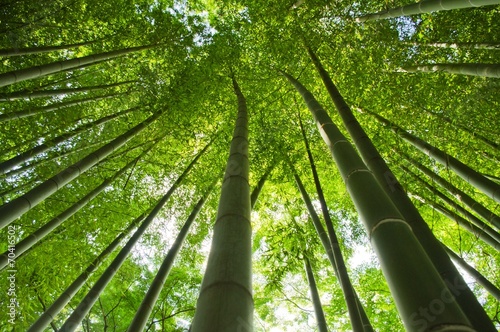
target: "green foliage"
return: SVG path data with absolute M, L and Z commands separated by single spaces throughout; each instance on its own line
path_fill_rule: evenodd
M 498 177 L 499 152 L 476 137 L 478 133 L 500 144 L 499 85 L 498 80 L 456 75 L 396 72 L 399 67 L 421 63 L 499 62 L 498 50 L 429 47 L 427 43 L 500 43 L 499 6 L 428 14 L 358 24 L 352 19 L 362 13 L 382 10 L 382 3 L 305 1 L 293 9 L 293 1 L 123 1 L 76 0 L 72 1 L 10 1 L 0 4 L 0 49 L 91 43 L 73 49 L 0 58 L 3 72 L 135 46 L 157 44 L 155 48 L 92 65 L 2 87 L 0 94 L 94 86 L 130 81 L 136 82 L 104 91 L 93 91 L 61 96 L 0 102 L 2 115 L 115 92 L 120 96 L 1 123 L 0 142 L 2 161 L 86 123 L 135 106 L 136 110 L 101 126 L 86 131 L 54 147 L 21 166 L 30 166 L 11 177 L 0 176 L 0 195 L 4 204 L 66 168 L 161 109 L 165 114 L 127 144 L 14 222 L 17 243 L 89 192 L 156 141 L 155 148 L 90 203 L 16 261 L 16 330 L 24 331 L 137 215 L 151 208 L 195 156 L 211 140 L 213 144 L 177 190 L 81 325 L 82 331 L 125 331 L 168 249 L 194 203 L 224 168 L 237 106 L 229 77 L 234 73 L 248 102 L 250 142 L 250 183 L 253 188 L 270 165 L 275 165 L 252 214 L 255 323 L 256 331 L 314 330 L 315 324 L 301 257 L 306 254 L 314 264 L 327 322 L 332 330 L 345 331 L 350 329 L 343 296 L 286 163 L 282 162 L 286 155 L 291 159 L 320 212 L 296 114 L 301 113 L 326 197 L 353 283 L 376 331 L 404 329 L 373 253 L 359 263 L 360 255 L 370 244 L 338 173 L 302 102 L 277 70 L 287 70 L 311 90 L 342 131 L 346 133 L 300 41 L 305 38 L 317 54 L 349 104 L 374 111 L 481 172 Z M 219 183 L 195 222 L 148 323 L 149 331 L 187 331 L 193 317 L 221 189 Z M 430 195 L 397 165 L 409 165 L 398 152 L 410 154 L 499 215 L 500 206 L 366 116 L 354 114 L 409 193 Z M 416 199 L 415 203 L 438 239 L 460 254 L 495 285 L 500 286 L 500 254 Z M 117 253 L 105 261 L 54 322 L 59 328 Z M 492 320 L 500 327 L 499 303 L 470 280 L 472 288 Z M 0 311 L 0 330 L 10 329 L 6 310 Z M 0 230 L 0 250 L 7 250 L 8 229 Z M 7 271 L 0 271 L 0 290 L 8 290 Z M 10 298 L 0 295 L 0 304 L 4 309 Z M 428 111 L 450 118 L 448 123 Z

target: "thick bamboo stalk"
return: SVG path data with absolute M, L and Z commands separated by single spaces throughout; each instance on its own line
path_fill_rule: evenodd
M 47 97 L 62 96 L 75 93 L 82 92 L 98 91 L 120 86 L 137 82 L 135 81 L 126 81 L 122 82 L 105 85 L 93 86 L 75 88 L 59 89 L 46 90 L 32 91 L 27 90 L 14 92 L 6 94 L 0 94 L 0 101 L 10 101 L 22 99 L 33 99 Z
M 458 255 L 452 250 L 450 248 L 443 244 L 446 251 L 450 256 L 452 260 L 468 273 L 472 277 L 488 292 L 500 302 L 500 289 L 499 289 L 479 272 L 466 262 L 463 258 Z
M 494 327 L 485 311 L 441 246 L 397 179 L 355 117 L 349 106 L 345 101 L 317 56 L 304 40 L 305 47 L 323 82 L 342 120 L 363 160 L 378 182 L 411 227 L 415 235 L 451 292 L 453 292 L 460 306 L 472 324 L 477 330 L 494 331 Z M 458 293 L 453 291 L 455 286 L 459 286 L 462 291 Z
M 92 122 L 80 126 L 66 133 L 46 141 L 42 144 L 36 146 L 4 162 L 0 163 L 0 176 L 4 174 L 21 164 L 28 161 L 55 146 L 66 141 L 71 138 L 87 130 L 112 120 L 120 116 L 131 112 L 140 108 L 138 107 L 134 107 L 111 115 L 109 115 Z
M 251 232 L 250 216 L 251 208 L 250 201 L 248 149 L 248 119 L 246 101 L 235 78 L 233 76 L 233 87 L 238 103 L 238 112 L 222 187 L 214 230 L 211 248 L 206 269 L 197 303 L 197 307 L 191 327 L 191 332 L 231 332 L 243 330 L 253 331 L 253 309 L 251 259 Z
M 48 64 L 22 69 L 0 74 L 0 87 L 9 85 L 27 80 L 45 76 L 71 69 L 84 65 L 93 64 L 101 61 L 105 61 L 131 53 L 149 49 L 156 47 L 158 45 L 148 45 L 146 46 L 134 47 L 91 55 L 79 58 L 59 61 Z
M 120 95 L 123 95 L 123 93 L 112 93 L 114 94 L 103 95 L 105 96 L 92 97 L 52 104 L 47 106 L 15 112 L 7 113 L 0 115 L 0 123 L 3 122 L 18 119 L 29 117 L 40 114 L 54 111 L 70 107 L 79 105 L 83 105 L 87 103 L 101 100 L 113 98 Z
M 364 22 L 374 20 L 419 14 L 424 13 L 428 13 L 436 11 L 459 9 L 492 5 L 499 4 L 500 0 L 422 0 L 422 1 L 404 6 L 389 9 L 376 13 L 369 14 L 356 18 L 356 22 Z
M 314 118 L 323 139 L 329 148 L 331 152 L 360 217 L 364 224 L 373 246 L 379 258 L 380 263 L 401 317 L 408 331 L 420 331 L 435 328 L 435 331 L 443 331 L 443 324 L 447 325 L 446 329 L 455 329 L 463 331 L 473 331 L 467 318 L 458 305 L 429 258 L 408 225 L 392 202 L 366 167 L 354 149 L 333 123 L 328 115 L 305 87 L 288 74 L 282 73 L 294 86 L 303 98 Z M 423 307 L 428 309 L 434 301 L 439 301 L 443 310 L 434 311 L 429 320 L 420 313 Z
M 153 145 L 146 149 L 136 158 L 128 163 L 112 176 L 106 179 L 99 185 L 67 209 L 55 217 L 21 241 L 15 245 L 15 249 L 16 259 L 18 259 L 28 250 L 68 219 L 84 207 L 119 177 L 123 174 L 130 168 L 136 164 L 141 158 L 153 148 Z M 4 269 L 9 261 L 8 257 L 9 251 L 7 251 L 0 256 L 0 270 Z
M 360 112 L 365 112 L 373 116 L 377 121 L 386 126 L 399 136 L 419 150 L 427 155 L 437 162 L 450 169 L 467 182 L 500 204 L 500 185 L 486 178 L 481 174 L 443 151 L 431 145 L 423 140 L 412 134 L 411 134 L 387 119 L 373 112 L 364 109 Z
M 308 140 L 299 113 L 299 123 L 314 180 L 315 185 L 326 226 L 335 261 L 337 277 L 345 298 L 353 331 L 374 331 L 352 285 L 350 280 L 342 253 L 340 249 L 340 245 L 331 219 L 326 201 L 323 192 L 312 153 L 311 152 Z
M 500 217 L 493 212 L 488 209 L 483 205 L 475 200 L 470 196 L 461 190 L 457 188 L 452 184 L 407 154 L 402 152 L 399 153 L 414 166 L 421 171 L 438 184 L 449 192 L 453 196 L 459 201 L 463 203 L 495 227 L 500 230 Z
M 476 76 L 496 78 L 500 77 L 500 64 L 469 63 L 458 63 L 454 64 L 440 63 L 438 64 L 421 64 L 413 66 L 407 66 L 400 69 L 404 72 L 444 72 L 454 74 L 459 74 L 463 75 Z
M 147 213 L 143 213 L 138 217 L 122 232 L 98 255 L 82 273 L 78 276 L 52 304 L 31 326 L 28 330 L 28 332 L 42 332 L 47 327 L 72 299 L 86 282 L 88 279 L 97 269 L 110 253 L 114 251 L 125 237 L 140 223 L 142 222 L 147 215 Z
M 174 183 L 168 191 L 158 202 L 129 240 L 101 276 L 92 287 L 63 325 L 60 331 L 69 332 L 74 331 L 90 310 L 101 293 L 114 276 L 117 271 L 121 266 L 129 254 L 132 249 L 145 231 L 149 226 L 168 200 L 174 191 L 180 184 L 197 161 L 208 148 L 210 144 L 209 144 L 202 150 L 196 156 Z
M 143 331 L 159 296 L 164 284 L 175 261 L 177 255 L 181 249 L 189 230 L 212 190 L 215 182 L 210 185 L 209 189 L 198 202 L 182 227 L 166 256 L 147 292 L 127 330 L 128 332 Z
M 314 276 L 310 262 L 308 258 L 304 255 L 304 264 L 311 295 L 311 297 L 313 304 L 319 332 L 328 332 L 328 328 L 322 306 L 319 294 Z
M 22 215 L 34 207 L 68 183 L 89 169 L 97 163 L 105 158 L 128 142 L 132 138 L 161 116 L 162 111 L 155 113 L 145 120 L 118 137 L 85 157 L 34 188 L 27 193 L 0 207 L 0 230 Z

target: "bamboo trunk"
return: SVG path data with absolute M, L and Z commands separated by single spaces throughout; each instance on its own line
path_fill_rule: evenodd
M 119 177 L 123 174 L 130 168 L 135 165 L 140 158 L 141 158 L 153 148 L 153 145 L 141 153 L 137 158 L 128 163 L 112 176 L 106 179 L 98 186 L 92 190 L 86 195 L 57 216 L 53 218 L 48 222 L 18 243 L 15 246 L 16 259 L 19 259 L 21 255 L 31 248 L 37 243 L 68 219 L 84 207 Z M 8 258 L 9 251 L 7 251 L 0 256 L 0 271 L 6 267 L 9 259 Z
M 65 290 L 54 302 L 31 326 L 28 330 L 28 332 L 43 332 L 46 327 L 47 327 L 72 299 L 86 282 L 88 279 L 97 269 L 110 253 L 114 251 L 125 237 L 140 223 L 143 221 L 147 214 L 143 213 L 137 218 L 121 233 L 93 260 L 90 264 Z
M 181 249 L 190 228 L 204 204 L 212 190 L 212 189 L 215 182 L 210 185 L 209 189 L 198 202 L 184 224 L 167 254 L 143 300 L 127 330 L 130 332 L 143 331 L 165 282 L 174 263 L 176 257 Z
M 417 3 L 411 4 L 405 6 L 388 9 L 377 13 L 369 14 L 356 18 L 356 22 L 364 22 L 374 20 L 404 16 L 407 16 L 424 13 L 430 13 L 436 11 L 459 9 L 492 5 L 499 4 L 500 0 L 423 0 Z
M 452 260 L 456 263 L 463 269 L 472 277 L 476 280 L 477 283 L 484 287 L 487 292 L 488 292 L 500 302 L 500 290 L 480 273 L 466 262 L 466 261 L 449 248 L 443 244 L 446 251 L 450 256 Z
M 452 184 L 413 158 L 406 154 L 400 152 L 401 155 L 413 165 L 446 190 L 453 196 L 458 200 L 468 206 L 472 210 L 498 229 L 500 229 L 500 217 L 475 200 L 464 192 L 457 188 Z
M 22 91 L 14 92 L 6 94 L 0 94 L 0 101 L 10 101 L 22 99 L 33 99 L 47 97 L 62 96 L 75 93 L 82 92 L 98 91 L 120 86 L 137 82 L 135 81 L 127 81 L 106 85 L 94 86 L 74 88 L 33 91 Z
M 136 135 L 161 116 L 162 111 L 156 113 L 118 137 L 85 157 L 79 161 L 34 188 L 27 193 L 0 207 L 0 230 L 22 215 L 34 207 L 68 183 L 83 173 L 121 147 Z
M 314 180 L 315 185 L 326 226 L 335 262 L 337 277 L 345 298 L 353 331 L 373 331 L 373 329 L 353 287 L 348 274 L 335 230 L 328 209 L 314 161 L 301 119 L 299 113 L 299 123 Z
M 40 114 L 54 111 L 69 107 L 80 105 L 83 105 L 90 102 L 102 100 L 117 97 L 115 96 L 124 95 L 121 93 L 115 93 L 102 96 L 95 97 L 91 97 L 82 99 L 63 102 L 41 107 L 17 112 L 6 113 L 0 115 L 0 123 L 2 122 L 29 117 Z
M 364 109 L 360 112 L 365 112 L 371 115 L 382 124 L 390 128 L 395 133 L 419 150 L 427 155 L 437 162 L 450 169 L 467 182 L 500 204 L 500 185 L 486 178 L 481 174 L 448 154 L 424 141 L 416 136 L 404 130 L 392 122 L 373 112 Z
M 208 144 L 193 160 L 178 178 L 167 192 L 158 202 L 126 244 L 121 250 L 112 262 L 92 287 L 63 325 L 59 331 L 70 332 L 75 330 L 90 310 L 99 296 L 114 276 L 117 271 L 121 266 L 131 251 L 134 246 L 168 200 L 174 191 L 180 184 L 197 161 L 211 144 Z
M 441 63 L 439 64 L 419 64 L 419 65 L 403 67 L 401 71 L 408 72 L 444 72 L 454 74 L 459 74 L 463 75 L 476 76 L 496 78 L 500 77 L 500 64 L 469 63 L 461 63 L 451 64 Z
M 33 158 L 55 146 L 91 128 L 105 123 L 139 108 L 140 107 L 135 107 L 110 115 L 106 116 L 93 122 L 87 123 L 76 128 L 71 131 L 46 141 L 42 144 L 36 146 L 4 162 L 0 163 L 0 176 L 3 175 L 17 166 L 32 159 Z
M 316 283 L 312 269 L 311 265 L 308 258 L 304 255 L 304 264 L 306 272 L 308 282 L 311 294 L 311 297 L 313 304 L 319 332 L 328 332 L 328 329 L 320 298 Z
M 146 46 L 134 47 L 118 50 L 96 54 L 74 59 L 58 61 L 48 64 L 22 69 L 0 74 L 0 87 L 7 86 L 19 82 L 49 75 L 82 66 L 94 64 L 98 62 L 105 61 L 134 52 L 150 49 L 155 47 L 157 45 L 148 45 Z
M 467 49 L 479 49 L 496 50 L 500 49 L 500 44 L 496 43 L 472 43 L 474 42 L 466 43 L 451 43 L 438 42 L 434 43 L 413 43 L 414 46 L 434 47 L 439 48 L 449 48 L 458 49 L 462 48 Z
M 401 169 L 407 173 L 413 176 L 420 183 L 435 195 L 450 206 L 455 210 L 459 212 L 464 216 L 467 217 L 467 220 L 495 240 L 500 244 L 500 234 L 486 224 L 474 215 L 445 195 L 423 179 L 419 176 L 404 166 L 401 166 Z
M 408 331 L 421 331 L 426 328 L 438 331 L 444 331 L 443 323 L 447 325 L 446 329 L 455 329 L 463 331 L 473 331 L 467 318 L 458 305 L 437 271 L 408 225 L 392 202 L 366 167 L 351 145 L 332 122 L 328 115 L 305 87 L 286 73 L 282 73 L 294 86 L 302 96 L 313 116 L 323 139 L 329 148 L 337 165 L 360 217 L 364 224 L 373 246 L 379 258 L 383 272 L 393 295 L 397 308 Z M 442 299 L 443 303 L 443 310 L 436 311 L 430 320 L 418 313 L 423 308 L 428 308 L 436 299 Z
M 238 102 L 238 112 L 220 196 L 217 217 L 214 227 L 212 243 L 206 270 L 201 287 L 194 318 L 191 327 L 191 332 L 220 332 L 253 331 L 253 310 L 251 260 L 252 251 L 251 246 L 250 201 L 248 149 L 248 119 L 246 101 L 235 78 L 233 76 L 233 86 Z
M 0 49 L 0 56 L 2 57 L 19 56 L 33 54 L 44 53 L 75 48 L 82 46 L 90 45 L 96 41 L 91 41 L 89 42 L 85 42 L 65 45 L 55 46 L 44 46 L 30 47 L 20 48 Z
M 493 331 L 494 328 L 483 308 L 445 252 L 399 182 L 353 114 L 350 108 L 347 104 L 318 58 L 304 40 L 306 49 L 322 80 L 341 118 L 364 162 L 375 177 L 377 181 L 411 227 L 415 235 L 445 283 L 454 294 L 460 306 L 474 327 L 478 330 Z M 462 291 L 458 293 L 454 292 L 452 288 L 458 285 Z

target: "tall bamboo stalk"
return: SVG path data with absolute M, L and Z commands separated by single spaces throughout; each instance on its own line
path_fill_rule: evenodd
M 458 204 L 457 204 L 451 199 L 419 176 L 403 165 L 400 165 L 401 169 L 414 178 L 426 188 L 435 195 L 450 206 L 455 210 L 459 212 L 464 216 L 467 217 L 467 220 L 476 226 L 476 227 L 484 232 L 494 239 L 500 244 L 500 234 L 493 229 L 487 225 L 481 220 L 464 208 Z
M 64 308 L 78 292 L 88 279 L 97 269 L 110 253 L 114 251 L 125 237 L 140 223 L 142 222 L 147 215 L 147 213 L 143 213 L 138 217 L 122 232 L 98 255 L 82 273 L 78 276 L 52 304 L 31 326 L 28 330 L 28 332 L 40 332 L 44 331 L 45 327 L 51 323 L 55 318 Z
M 266 170 L 259 180 L 256 186 L 253 190 L 251 194 L 251 208 L 253 209 L 256 203 L 262 189 L 268 177 L 274 168 L 275 164 L 274 164 L 269 167 Z
M 314 276 L 310 262 L 308 258 L 304 255 L 304 264 L 311 295 L 311 297 L 313 304 L 319 332 L 328 332 L 328 328 L 322 306 L 319 294 Z
M 4 57 L 17 56 L 33 54 L 44 53 L 75 48 L 83 46 L 90 45 L 96 41 L 87 41 L 89 42 L 84 42 L 72 44 L 55 46 L 44 46 L 28 47 L 20 48 L 0 49 L 0 56 Z
M 68 132 L 48 140 L 43 143 L 36 146 L 4 162 L 0 163 L 0 176 L 6 173 L 22 163 L 26 162 L 55 146 L 66 141 L 71 138 L 87 130 L 110 121 L 120 116 L 139 109 L 139 107 L 134 107 L 104 117 L 92 122 L 87 123 L 76 128 Z
M 444 42 L 426 43 L 420 43 L 414 42 L 416 43 L 410 43 L 414 46 L 433 47 L 439 48 L 468 49 L 479 49 L 496 50 L 500 49 L 500 44 L 496 43 L 482 43 L 466 42 L 448 43 Z
M 14 92 L 5 94 L 0 94 L 0 101 L 10 101 L 22 99 L 33 99 L 47 97 L 62 96 L 75 93 L 82 92 L 99 91 L 128 84 L 137 82 L 135 81 L 126 81 L 105 85 L 93 86 L 73 88 L 59 89 L 46 90 L 32 91 L 27 90 Z
M 335 273 L 341 287 L 343 286 L 340 280 L 339 268 L 335 257 L 338 253 L 334 254 L 334 250 L 329 237 L 322 224 L 318 215 L 315 210 L 310 197 L 305 188 L 297 172 L 291 163 L 288 163 L 291 169 L 299 191 L 306 206 L 316 231 Z M 360 331 L 373 331 L 368 318 L 365 313 L 357 295 L 352 287 L 351 290 L 344 293 L 344 300 L 350 304 L 354 303 L 359 309 L 347 308 L 351 310 L 349 314 L 353 331 L 357 332 Z
M 307 44 L 304 39 L 304 45 L 324 84 L 341 118 L 364 162 L 368 168 L 373 174 L 380 185 L 411 227 L 415 235 L 447 286 L 454 294 L 458 303 L 474 327 L 479 330 L 493 331 L 494 327 L 485 311 L 443 249 L 399 182 L 353 114 L 349 106 L 345 101 L 317 56 Z M 462 291 L 458 293 L 453 291 L 456 284 Z
M 43 65 L 22 69 L 0 74 L 0 87 L 9 85 L 27 80 L 45 76 L 85 65 L 94 64 L 98 62 L 105 61 L 134 52 L 142 51 L 156 47 L 158 45 L 149 45 L 145 46 L 134 47 L 85 56 L 85 57 L 59 61 Z
M 453 64 L 443 63 L 439 63 L 437 64 L 420 64 L 413 66 L 409 66 L 401 68 L 402 71 L 415 73 L 416 72 L 444 72 L 453 74 L 457 74 L 475 76 L 498 78 L 500 77 L 500 64 L 470 63 L 457 63 Z
M 123 95 L 123 93 L 114 93 L 101 96 L 97 96 L 63 102 L 49 105 L 37 108 L 29 109 L 21 111 L 2 114 L 0 116 L 0 123 L 3 122 L 29 117 L 40 114 L 54 111 L 74 106 L 78 106 L 83 105 L 87 103 L 113 98 L 120 95 Z
M 428 13 L 436 11 L 449 10 L 492 5 L 499 4 L 500 0 L 422 0 L 420 2 L 390 9 L 376 13 L 369 14 L 356 18 L 356 22 L 364 22 L 374 20 L 397 17 L 404 16 L 408 16 L 423 13 Z
M 190 229 L 190 228 L 211 192 L 215 183 L 214 181 L 207 191 L 198 202 L 182 227 L 166 256 L 147 292 L 127 330 L 128 332 L 143 331 L 160 293 L 178 254 Z
M 250 201 L 248 149 L 248 119 L 246 101 L 235 78 L 233 76 L 233 88 L 238 100 L 238 112 L 220 196 L 217 218 L 215 223 L 211 248 L 206 269 L 197 303 L 197 307 L 191 327 L 191 332 L 218 332 L 253 331 L 253 309 L 251 261 L 251 232 L 250 216 L 251 208 Z
M 407 154 L 402 152 L 398 152 L 414 166 L 425 174 L 439 185 L 444 188 L 453 196 L 458 200 L 468 206 L 472 210 L 498 229 L 500 230 L 500 217 L 480 203 L 475 200 L 470 196 L 461 190 L 456 187 L 448 181 L 443 178 Z
M 500 252 L 500 243 L 490 236 L 480 228 L 474 225 L 460 216 L 454 212 L 448 209 L 441 204 L 417 194 L 412 195 L 435 210 L 443 215 L 452 221 L 456 223 L 468 231 L 475 237 L 481 240 L 496 250 Z
M 360 110 L 360 112 L 364 112 L 371 115 L 379 122 L 391 130 L 416 148 L 444 166 L 450 169 L 467 182 L 500 204 L 500 185 L 486 178 L 481 174 L 438 148 L 433 146 L 416 136 L 411 134 L 387 119 L 375 113 L 365 109 Z
M 125 260 L 134 246 L 159 212 L 168 200 L 174 191 L 180 184 L 197 161 L 210 145 L 210 143 L 201 151 L 200 151 L 190 164 L 186 168 L 163 197 L 158 202 L 129 240 L 101 276 L 92 287 L 63 325 L 60 331 L 69 332 L 74 331 L 88 313 L 99 296 L 114 276 Z
M 452 260 L 456 263 L 478 282 L 482 286 L 494 297 L 500 302 L 500 289 L 499 289 L 479 272 L 466 262 L 463 258 L 458 255 L 452 250 L 450 248 L 443 244 L 446 251 L 450 256 Z
M 335 231 L 333 225 L 317 171 L 313 156 L 311 152 L 308 140 L 299 113 L 299 123 L 302 135 L 305 145 L 317 193 L 327 230 L 335 261 L 337 277 L 345 298 L 353 331 L 373 331 L 373 329 L 353 287 L 349 277 L 338 239 Z
M 448 123 L 457 128 L 461 129 L 461 130 L 466 132 L 473 137 L 476 138 L 492 148 L 498 151 L 500 151 L 500 146 L 499 144 L 480 134 L 471 130 L 471 128 L 457 123 L 448 117 L 438 113 L 431 111 L 425 107 L 421 107 L 421 109 L 425 111 L 425 112 L 434 116 Z
M 128 163 L 117 172 L 110 177 L 106 179 L 99 185 L 67 209 L 55 217 L 21 241 L 15 245 L 15 249 L 16 259 L 19 259 L 21 255 L 31 248 L 65 221 L 79 211 L 124 173 L 133 166 L 146 154 L 152 149 L 154 145 L 152 145 L 144 150 L 139 156 Z M 8 257 L 9 251 L 7 251 L 0 256 L 0 270 L 4 269 L 9 261 Z
M 323 139 L 329 148 L 345 183 L 348 191 L 364 224 L 373 246 L 379 258 L 383 272 L 393 295 L 397 308 L 408 331 L 421 331 L 426 328 L 438 331 L 444 331 L 443 323 L 447 325 L 446 329 L 454 328 L 463 331 L 473 331 L 468 320 L 456 302 L 409 226 L 374 177 L 368 170 L 349 142 L 333 123 L 328 115 L 307 89 L 295 79 L 286 73 L 282 73 L 298 91 L 303 98 L 314 118 Z M 428 319 L 418 312 L 423 308 L 429 308 L 432 301 L 441 299 L 443 303 L 443 310 L 435 313 Z
M 162 115 L 162 111 L 158 111 L 145 120 L 95 151 L 91 153 L 76 163 L 70 166 L 56 175 L 45 181 L 34 188 L 27 193 L 1 206 L 0 207 L 0 230 L 22 215 L 34 207 L 68 183 L 89 169 L 101 160 L 105 158 L 128 142 L 132 138 L 143 130 Z

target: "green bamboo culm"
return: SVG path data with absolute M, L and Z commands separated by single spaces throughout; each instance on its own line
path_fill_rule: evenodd
M 104 180 L 102 183 L 72 205 L 67 209 L 52 219 L 37 230 L 32 233 L 15 245 L 16 251 L 16 258 L 19 259 L 21 255 L 31 248 L 64 222 L 83 208 L 103 191 L 119 177 L 124 174 L 127 170 L 136 165 L 138 161 L 152 149 L 154 145 L 152 145 L 146 149 L 136 158 L 135 158 L 128 163 L 117 172 L 110 177 Z M 0 255 L 0 271 L 8 264 L 8 251 Z
M 48 64 L 22 69 L 0 74 L 0 87 L 6 86 L 23 81 L 45 76 L 82 66 L 94 64 L 98 62 L 110 60 L 131 53 L 150 49 L 155 47 L 158 45 L 149 45 L 145 46 L 134 47 L 85 56 L 80 58 L 59 61 Z
M 147 213 L 143 213 L 131 222 L 128 227 L 115 238 L 88 266 L 65 290 L 53 303 L 50 307 L 46 309 L 42 315 L 34 322 L 28 330 L 28 332 L 42 332 L 47 327 L 72 299 L 86 282 L 88 279 L 97 269 L 106 258 L 111 253 L 117 248 L 123 239 L 131 233 L 133 229 L 137 227 L 138 224 L 142 222 L 147 215 Z
M 26 151 L 25 151 L 10 159 L 0 163 L 0 175 L 3 175 L 10 171 L 15 167 L 34 158 L 40 154 L 59 144 L 60 144 L 87 130 L 106 123 L 120 116 L 132 112 L 140 107 L 134 107 L 129 109 L 112 114 L 101 118 L 95 121 L 84 124 L 70 131 L 56 137 L 44 141 L 44 143 L 38 145 Z
M 496 331 L 485 311 L 437 240 L 428 226 L 387 164 L 355 117 L 351 109 L 344 99 L 320 60 L 308 45 L 304 38 L 304 45 L 324 84 L 327 91 L 339 114 L 361 157 L 368 168 L 373 174 L 378 182 L 411 227 L 415 235 L 443 279 L 452 292 L 454 286 L 459 286 L 462 291 L 454 294 L 458 303 L 474 327 L 481 331 Z
M 132 332 L 139 331 L 143 331 L 159 296 L 164 284 L 175 261 L 177 255 L 181 249 L 184 242 L 192 225 L 207 199 L 213 188 L 215 181 L 209 186 L 209 189 L 196 204 L 191 213 L 182 227 L 167 254 L 143 300 L 140 305 L 127 331 Z
M 323 191 L 314 160 L 305 131 L 299 112 L 299 123 L 308 158 L 323 216 L 327 230 L 330 244 L 335 261 L 334 269 L 343 293 L 346 302 L 353 331 L 374 331 L 364 309 L 353 287 L 349 277 L 338 239 L 336 234 Z
M 303 259 L 304 260 L 304 264 L 311 295 L 311 297 L 313 304 L 319 332 L 328 332 L 328 329 L 324 313 L 321 302 L 314 275 L 311 264 L 308 258 L 305 255 Z
M 80 106 L 85 104 L 102 100 L 114 98 L 123 94 L 121 93 L 114 93 L 101 96 L 96 96 L 56 103 L 49 105 L 20 111 L 14 112 L 5 113 L 0 115 L 0 122 L 4 122 L 19 119 L 59 110 L 75 106 Z
M 288 74 L 281 72 L 302 96 L 316 123 L 323 139 L 329 148 L 348 190 L 360 217 L 364 224 L 372 244 L 375 250 L 399 312 L 407 331 L 421 332 L 425 330 L 442 331 L 449 331 L 453 328 L 457 331 L 475 331 L 471 326 L 469 321 L 458 305 L 437 271 L 408 225 L 392 202 L 362 161 L 354 149 L 313 96 L 302 84 Z M 432 317 L 427 317 L 422 314 L 422 308 L 429 310 L 435 301 L 439 301 L 443 310 L 433 311 Z
M 48 197 L 56 192 L 66 184 L 73 180 L 99 162 L 124 145 L 131 139 L 146 128 L 163 114 L 161 111 L 155 113 L 145 120 L 95 151 L 91 153 L 76 163 L 68 167 L 54 176 L 38 185 L 25 194 L 1 206 L 0 207 L 0 229 L 4 228 L 13 221 L 27 212 Z
M 492 238 L 500 245 L 500 234 L 485 223 L 473 214 L 459 204 L 454 201 L 436 188 L 430 184 L 408 168 L 403 165 L 399 166 L 405 173 L 410 175 L 426 188 L 434 195 L 439 198 L 444 202 L 448 204 L 453 210 L 458 212 L 465 217 L 466 217 L 468 222 L 472 223 L 475 227 L 466 224 L 465 227 L 472 232 L 478 237 L 484 232 L 485 233 Z
M 316 212 L 311 199 L 304 186 L 297 172 L 291 163 L 289 161 L 289 165 L 300 193 L 308 211 L 311 220 L 324 249 L 341 287 L 343 289 L 343 293 L 349 313 L 349 317 L 351 322 L 351 326 L 354 332 L 365 331 L 374 331 L 369 320 L 365 313 L 357 295 L 352 287 L 350 291 L 346 291 L 342 286 L 346 286 L 345 281 L 342 285 L 341 277 L 339 271 L 342 267 L 341 262 L 338 258 L 338 253 L 334 253 L 334 250 L 340 250 L 333 247 L 326 230 L 323 226 L 317 213 Z M 352 304 L 359 307 L 359 309 L 352 309 Z
M 424 13 L 428 13 L 436 11 L 459 9 L 484 6 L 500 4 L 500 0 L 424 0 L 416 3 L 390 9 L 376 13 L 369 14 L 356 18 L 356 22 L 364 22 L 374 20 L 419 14 Z
M 0 56 L 2 57 L 19 56 L 32 54 L 45 53 L 63 50 L 66 50 L 83 46 L 89 45 L 94 43 L 97 41 L 87 41 L 89 42 L 84 42 L 72 44 L 55 46 L 42 46 L 28 47 L 18 48 L 0 49 Z
M 233 87 L 238 103 L 238 112 L 220 196 L 218 209 L 206 271 L 203 279 L 194 317 L 191 327 L 191 332 L 220 332 L 253 331 L 253 308 L 251 259 L 252 253 L 251 246 L 251 227 L 250 220 L 251 204 L 250 200 L 248 148 L 248 119 L 246 101 L 236 80 L 233 75 Z
M 469 63 L 460 63 L 452 64 L 440 63 L 438 64 L 421 64 L 413 66 L 409 66 L 401 68 L 401 71 L 414 73 L 421 72 L 427 73 L 432 72 L 443 72 L 452 74 L 456 74 L 473 76 L 477 76 L 495 78 L 500 78 L 500 64 Z
M 101 293 L 112 279 L 130 253 L 132 249 L 161 210 L 173 193 L 179 186 L 189 172 L 211 144 L 211 141 L 196 156 L 177 179 L 167 192 L 157 203 L 135 232 L 101 276 L 92 287 L 60 329 L 59 331 L 70 332 L 76 329 L 97 300 Z
M 365 109 L 358 109 L 360 112 L 369 114 L 375 118 L 380 123 L 394 132 L 407 142 L 445 167 L 451 170 L 471 185 L 500 204 L 500 185 L 488 179 L 478 172 L 460 161 L 441 150 L 433 146 L 416 136 L 408 132 L 380 115 Z
M 10 101 L 22 99 L 32 99 L 48 97 L 63 96 L 69 94 L 77 93 L 82 92 L 99 91 L 132 83 L 134 83 L 137 81 L 126 81 L 122 82 L 105 85 L 92 86 L 62 89 L 43 90 L 37 91 L 31 91 L 27 90 L 23 91 L 19 91 L 5 94 L 0 94 L 0 101 Z
M 499 289 L 479 272 L 470 265 L 461 257 L 448 247 L 443 244 L 446 251 L 450 256 L 453 261 L 455 262 L 471 276 L 482 286 L 494 297 L 500 302 L 500 289 Z

